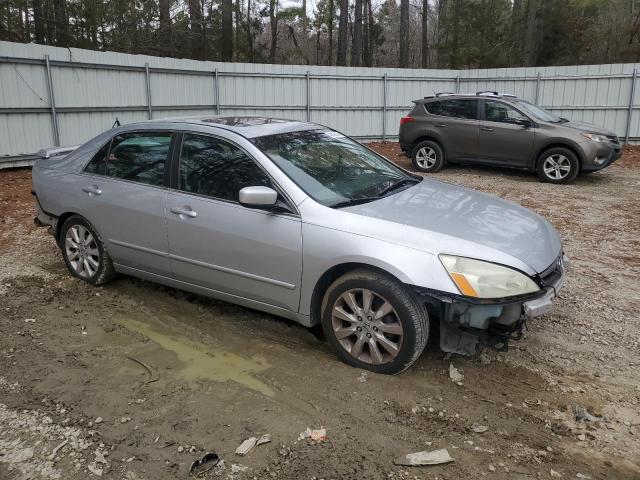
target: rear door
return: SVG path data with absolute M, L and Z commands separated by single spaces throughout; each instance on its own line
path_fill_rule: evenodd
M 169 272 L 168 247 L 165 222 L 166 182 L 168 178 L 169 161 L 174 135 L 169 131 L 144 131 L 119 134 L 101 148 L 85 168 L 77 185 L 85 198 L 84 211 L 104 240 L 115 263 L 140 270 L 165 275 Z
M 293 311 L 298 311 L 302 268 L 302 238 L 300 217 L 296 214 L 278 213 L 244 207 L 238 201 L 239 190 L 248 186 L 268 186 L 277 190 L 277 185 L 252 157 L 227 137 L 185 132 L 178 148 L 178 170 L 177 181 L 167 200 L 167 223 L 172 273 L 176 279 L 234 296 L 244 298 Z
M 479 125 L 478 116 L 478 99 L 455 98 L 426 103 L 424 105 L 428 113 L 432 115 L 430 119 L 433 128 L 442 142 L 446 152 L 447 159 L 476 159 L 478 148 Z
M 520 122 L 531 122 L 529 118 L 511 105 L 496 99 L 484 99 L 483 104 L 479 136 L 479 157 L 483 160 L 491 163 L 525 167 L 530 165 L 529 159 L 532 153 L 535 136 L 535 127 L 524 125 Z

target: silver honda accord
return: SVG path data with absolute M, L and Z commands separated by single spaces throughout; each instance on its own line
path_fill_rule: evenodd
M 309 327 L 319 322 L 340 359 L 354 366 L 381 373 L 398 373 L 409 367 L 423 351 L 432 328 L 439 330 L 441 350 L 471 355 L 484 345 L 506 350 L 510 340 L 520 338 L 526 319 L 547 313 L 563 283 L 565 259 L 559 234 L 544 218 L 520 206 L 489 195 L 409 173 L 355 141 L 335 131 L 316 124 L 260 117 L 198 117 L 141 122 L 109 130 L 76 149 L 43 151 L 33 170 L 33 189 L 38 209 L 35 224 L 49 226 L 71 274 L 93 285 L 105 284 L 119 273 L 134 276 L 285 317 Z

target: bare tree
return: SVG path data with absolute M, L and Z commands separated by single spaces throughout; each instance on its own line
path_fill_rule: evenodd
M 346 66 L 347 62 L 347 39 L 348 31 L 347 33 L 348 25 L 348 0 L 340 0 L 340 13 L 338 29 L 338 47 L 336 64 L 340 66 Z
M 39 44 L 44 44 L 45 40 L 45 22 L 43 8 L 43 4 L 42 0 L 33 0 L 33 10 L 34 26 L 35 42 Z
M 269 13 L 271 36 L 270 46 L 269 61 L 274 64 L 276 59 L 277 39 L 277 35 L 278 21 L 277 15 L 278 5 L 278 0 L 269 0 Z
M 524 37 L 523 52 L 524 62 L 526 66 L 530 66 L 535 65 L 537 54 L 537 39 L 539 34 L 538 27 L 538 17 L 540 5 L 538 0 L 527 0 L 526 19 Z
M 409 65 L 409 0 L 401 0 L 400 5 L 400 24 L 399 28 L 400 32 L 399 59 L 399 66 L 406 69 Z
M 429 5 L 429 0 L 423 0 L 422 8 L 421 37 L 421 64 L 422 68 L 427 68 L 430 66 L 429 55 L 429 46 L 428 27 Z
M 170 13 L 170 0 L 159 0 L 159 24 L 161 41 L 162 43 L 161 48 L 166 52 L 172 52 L 172 46 L 171 22 Z
M 329 45 L 328 50 L 328 65 L 333 65 L 333 38 L 334 16 L 334 0 L 329 0 L 329 7 L 328 30 L 328 41 Z
M 69 46 L 68 23 L 66 8 L 66 4 L 65 0 L 54 0 L 54 11 L 56 30 L 56 45 L 65 47 Z
M 232 0 L 222 0 L 222 26 L 221 30 L 222 36 L 222 45 L 221 52 L 223 61 L 232 61 L 233 57 L 233 5 Z
M 353 28 L 353 35 L 351 55 L 351 66 L 361 66 L 362 64 L 363 31 L 363 0 L 355 0 L 355 8 Z
M 190 38 L 192 58 L 198 59 L 203 58 L 203 16 L 200 1 L 198 0 L 188 0 L 188 7 L 190 22 L 190 28 L 191 38 Z

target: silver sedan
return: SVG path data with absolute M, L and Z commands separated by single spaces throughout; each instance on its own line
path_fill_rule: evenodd
M 38 207 L 36 224 L 50 226 L 71 274 L 94 285 L 104 284 L 119 272 L 286 317 L 309 327 L 319 322 L 342 361 L 380 373 L 397 373 L 409 367 L 424 350 L 431 327 L 438 325 L 442 350 L 470 355 L 483 345 L 506 348 L 510 339 L 519 338 L 525 319 L 547 313 L 563 282 L 565 260 L 559 235 L 545 219 L 524 208 L 492 196 L 409 173 L 346 136 L 317 124 L 256 117 L 201 117 L 141 122 L 107 131 L 74 150 L 46 152 L 33 168 L 33 188 Z

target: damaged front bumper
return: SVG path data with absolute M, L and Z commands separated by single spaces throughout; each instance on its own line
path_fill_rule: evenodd
M 430 314 L 440 318 L 440 339 L 441 349 L 446 352 L 468 355 L 474 355 L 480 346 L 489 346 L 501 351 L 508 350 L 509 340 L 519 340 L 528 320 L 548 313 L 552 308 L 554 300 L 564 285 L 565 268 L 568 264 L 568 258 L 562 254 L 555 263 L 535 278 L 541 289 L 532 295 L 502 299 L 479 299 L 421 288 L 415 288 L 416 293 L 424 299 Z

